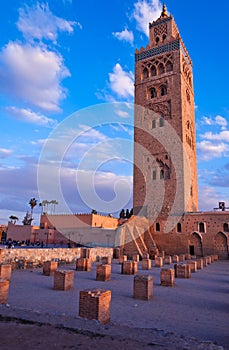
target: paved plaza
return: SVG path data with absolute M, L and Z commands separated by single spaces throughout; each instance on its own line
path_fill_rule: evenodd
M 60 336 L 65 329 L 75 331 L 78 338 L 84 335 L 84 341 L 79 348 L 74 341 L 75 349 L 90 349 L 84 342 L 89 342 L 94 350 L 102 346 L 108 346 L 112 349 L 128 349 L 135 344 L 137 349 L 215 349 L 220 345 L 225 349 L 229 349 L 229 261 L 217 261 L 192 274 L 190 279 L 180 279 L 176 278 L 174 287 L 165 287 L 160 285 L 160 269 L 153 266 L 151 270 L 142 270 L 139 262 L 138 274 L 152 274 L 154 282 L 153 298 L 148 301 L 133 299 L 133 285 L 134 275 L 121 275 L 121 266 L 117 260 L 112 260 L 112 267 L 111 280 L 107 282 L 96 281 L 96 263 L 93 263 L 91 272 L 84 272 L 76 271 L 74 265 L 61 265 L 58 269 L 74 270 L 74 289 L 67 291 L 57 291 L 53 289 L 54 277 L 42 275 L 42 268 L 23 270 L 14 270 L 12 274 L 8 300 L 8 305 L 0 305 L 0 338 L 4 346 L 0 349 L 17 349 L 21 347 L 13 347 L 14 337 L 9 345 L 8 335 L 12 333 L 12 337 L 18 326 L 23 334 L 23 327 L 32 327 L 32 325 L 23 325 L 13 323 L 18 319 L 30 321 L 40 326 L 39 332 L 43 331 L 47 340 L 52 333 L 47 324 L 57 327 L 56 332 Z M 104 326 L 97 321 L 88 321 L 78 317 L 79 307 L 79 290 L 99 288 L 112 291 L 111 309 L 111 322 Z M 92 340 L 91 335 L 97 334 L 97 345 Z M 113 346 L 101 344 L 98 341 L 112 342 Z M 49 349 L 60 349 L 55 346 L 49 346 Z M 37 345 L 33 348 L 43 349 Z M 33 335 L 37 334 L 34 327 Z

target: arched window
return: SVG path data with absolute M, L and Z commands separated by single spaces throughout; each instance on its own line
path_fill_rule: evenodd
M 163 74 L 165 71 L 164 66 L 161 62 L 158 67 L 158 70 L 159 74 Z
M 163 42 L 166 38 L 166 34 L 163 34 L 162 38 L 163 40 Z
M 160 40 L 160 38 L 158 37 L 156 37 L 156 44 L 158 44 Z
M 164 170 L 162 168 L 160 171 L 160 179 L 164 179 Z
M 162 116 L 159 121 L 159 126 L 162 127 L 164 126 L 164 119 Z
M 152 120 L 152 127 L 153 129 L 156 128 L 156 120 L 154 120 L 156 119 Z
M 156 231 L 159 232 L 160 230 L 160 223 L 157 222 L 156 225 Z
M 145 79 L 149 77 L 149 73 L 147 68 L 144 68 L 143 73 L 144 80 Z
M 180 233 L 182 232 L 181 223 L 178 223 L 177 226 L 177 232 Z
M 156 68 L 155 66 L 152 66 L 151 71 L 151 76 L 156 76 L 157 75 Z
M 223 228 L 224 233 L 225 232 L 229 232 L 229 228 L 228 223 L 224 223 Z
M 173 69 L 173 65 L 169 60 L 166 65 L 166 72 L 171 72 Z
M 162 85 L 161 88 L 161 96 L 165 96 L 167 93 L 167 87 L 164 85 Z
M 157 176 L 156 170 L 155 168 L 153 171 L 153 180 L 156 180 L 156 174 Z
M 156 98 L 157 97 L 157 93 L 155 88 L 151 88 L 150 90 L 150 94 L 151 98 Z
M 201 233 L 205 233 L 205 225 L 202 221 L 200 224 L 199 222 L 199 232 Z

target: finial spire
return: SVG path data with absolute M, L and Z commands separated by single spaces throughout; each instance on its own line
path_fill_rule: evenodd
M 162 11 L 161 16 L 163 17 L 167 17 L 168 16 L 167 9 L 165 4 L 164 2 Z

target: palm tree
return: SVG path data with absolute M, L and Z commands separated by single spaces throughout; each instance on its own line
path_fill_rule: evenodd
M 51 210 L 51 214 L 54 214 L 55 212 L 55 207 L 58 203 L 58 201 L 56 200 L 51 200 L 49 203 L 52 205 Z
M 29 204 L 31 208 L 31 216 L 33 216 L 33 210 L 34 208 L 37 204 L 37 200 L 35 198 L 31 198 Z
M 11 223 L 16 224 L 16 220 L 17 221 L 20 219 L 16 216 L 12 215 L 8 218 L 11 220 Z

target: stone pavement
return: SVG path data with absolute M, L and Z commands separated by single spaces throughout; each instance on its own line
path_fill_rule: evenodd
M 41 268 L 30 270 L 14 270 L 12 274 L 8 300 L 8 305 L 0 305 L 0 314 L 3 321 L 5 317 L 25 319 L 44 324 L 59 325 L 66 328 L 90 332 L 107 336 L 121 337 L 135 341 L 139 344 L 155 344 L 154 349 L 163 347 L 167 349 L 221 349 L 215 345 L 222 345 L 224 349 L 229 349 L 229 333 L 228 329 L 229 319 L 229 261 L 217 261 L 191 275 L 191 279 L 175 279 L 175 287 L 165 287 L 160 285 L 160 269 L 153 266 L 151 270 L 142 270 L 140 261 L 138 273 L 143 274 L 152 274 L 154 281 L 153 298 L 148 301 L 133 299 L 133 285 L 134 275 L 121 275 L 121 266 L 117 260 L 113 260 L 112 267 L 111 280 L 106 282 L 96 281 L 96 264 L 94 263 L 90 272 L 74 271 L 74 289 L 65 292 L 53 290 L 53 276 L 43 276 Z M 111 312 L 111 323 L 104 326 L 98 322 L 85 320 L 78 317 L 79 297 L 79 291 L 85 289 L 97 289 L 95 288 L 108 289 L 112 291 Z M 60 269 L 75 270 L 75 266 L 71 265 L 59 266 Z

